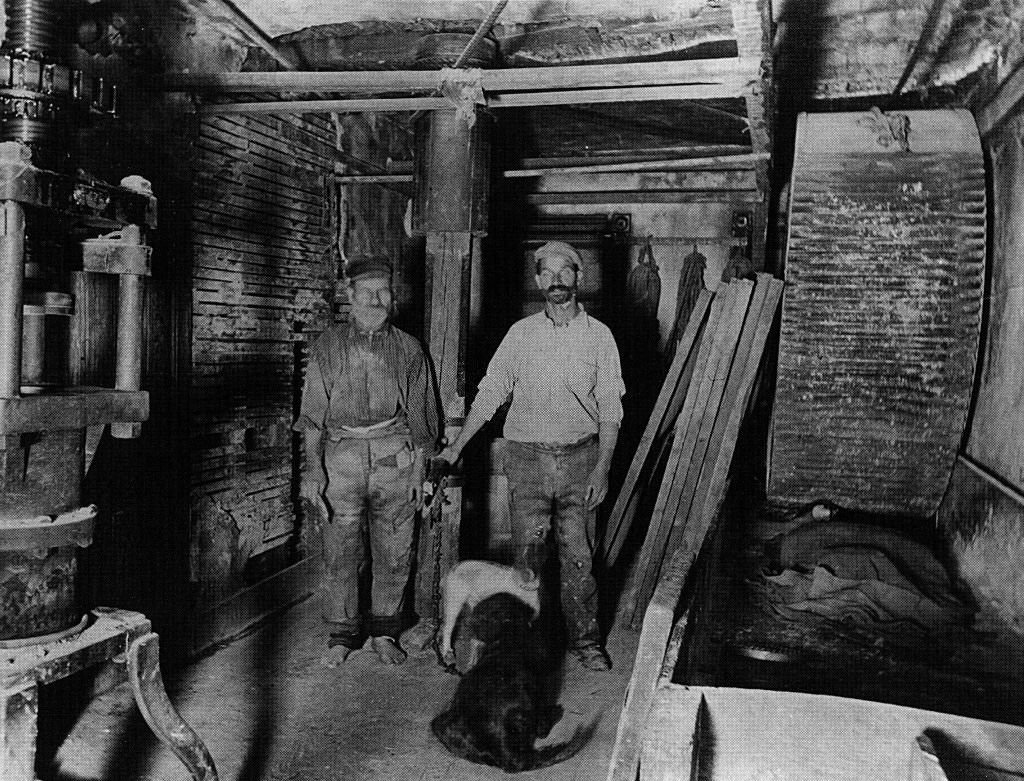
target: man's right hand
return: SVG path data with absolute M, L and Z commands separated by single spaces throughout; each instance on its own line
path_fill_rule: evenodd
M 445 461 L 453 465 L 456 463 L 461 454 L 461 449 L 457 449 L 451 445 L 449 445 L 442 450 L 436 457 Z
M 323 501 L 323 496 L 326 484 L 325 480 L 319 478 L 304 475 L 301 480 L 299 494 L 300 498 L 311 502 L 315 504 Z

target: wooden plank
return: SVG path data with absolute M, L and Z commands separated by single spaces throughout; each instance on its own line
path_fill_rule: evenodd
M 674 422 L 669 411 L 674 398 L 683 399 L 688 387 L 680 385 L 684 366 L 693 357 L 700 332 L 715 294 L 702 289 L 687 323 L 664 381 L 607 523 L 607 530 L 602 546 L 607 568 L 612 567 L 617 559 L 629 531 L 629 523 L 625 523 L 626 511 L 647 461 L 656 438 L 666 425 Z
M 655 555 L 660 559 L 660 551 L 668 532 L 666 508 L 677 474 L 685 471 L 687 463 L 684 456 L 684 439 L 692 418 L 700 412 L 696 410 L 697 396 L 696 387 L 705 373 L 711 350 L 711 335 L 718 327 L 723 314 L 726 296 L 720 292 L 713 300 L 694 364 L 694 372 L 674 427 L 672 448 L 639 557 L 633 567 L 633 571 L 619 610 L 620 618 L 624 626 L 632 626 L 638 611 L 641 588 Z
M 707 478 L 701 477 L 706 486 L 697 492 L 691 512 L 687 516 L 677 540 L 670 540 L 669 549 L 683 554 L 685 558 L 678 561 L 679 566 L 688 567 L 684 571 L 684 577 L 695 561 L 712 526 L 716 522 L 724 500 L 729 471 L 741 425 L 746 415 L 755 379 L 759 369 L 767 340 L 781 299 L 783 283 L 765 274 L 759 274 L 757 284 L 764 289 L 756 319 L 748 322 L 744 329 L 744 343 L 741 347 L 745 354 L 737 358 L 743 363 L 735 368 L 726 397 L 728 404 L 725 410 L 725 424 L 713 445 L 715 455 Z
M 717 413 L 713 421 L 705 456 L 701 458 L 692 497 L 687 505 L 685 493 L 675 516 L 666 551 L 671 554 L 693 536 L 688 530 L 702 518 L 704 505 L 715 491 L 721 491 L 726 474 L 719 474 L 723 462 L 727 474 L 740 423 L 746 411 L 747 397 L 752 387 L 771 320 L 763 324 L 764 308 L 770 305 L 777 307 L 782 284 L 770 285 L 771 275 L 759 273 L 740 332 L 733 359 L 727 368 L 728 372 Z M 752 352 L 759 348 L 756 358 Z
M 669 191 L 702 193 L 711 192 L 753 192 L 757 187 L 754 172 L 750 170 L 734 170 L 730 171 L 712 170 L 594 172 L 583 169 L 560 174 L 548 173 L 538 179 L 534 192 L 607 191 Z
M 668 641 L 671 634 L 684 583 L 684 575 L 674 557 L 666 569 L 646 610 L 623 707 L 618 724 L 615 743 L 607 775 L 607 781 L 636 781 L 642 747 L 650 728 L 649 717 L 659 684 Z
M 953 778 L 1009 781 L 1024 775 L 1024 759 L 1019 749 L 1024 742 L 1024 728 L 945 713 L 843 697 L 761 689 L 671 685 L 659 688 L 655 693 L 645 732 L 639 778 L 643 781 L 678 781 L 688 758 L 693 725 L 701 702 L 706 702 L 711 739 L 708 781 L 784 778 L 788 781 L 900 781 L 933 777 L 914 774 L 921 736 L 934 735 L 943 737 L 942 745 L 958 747 L 958 757 L 942 756 L 942 766 Z
M 682 452 L 686 469 L 676 475 L 666 506 L 650 565 L 646 571 L 638 595 L 638 607 L 642 609 L 650 598 L 659 579 L 662 562 L 672 556 L 679 528 L 685 522 L 695 495 L 703 466 L 708 456 L 710 443 L 754 286 L 749 280 L 741 279 L 729 283 L 722 318 L 715 331 L 708 334 L 711 340 L 711 348 L 706 369 L 696 390 L 695 414 L 689 423 L 684 440 Z M 642 617 L 635 612 L 634 623 Z
M 697 60 L 494 69 L 481 71 L 481 85 L 486 92 L 499 92 L 655 85 L 695 84 L 733 81 L 737 73 L 757 73 L 758 62 L 729 57 Z M 200 74 L 183 73 L 167 74 L 164 79 L 165 89 L 173 91 L 200 91 L 209 94 L 239 92 L 325 92 L 343 94 L 411 92 L 432 93 L 441 86 L 444 71 L 372 71 L 292 72 L 243 72 Z
M 238 635 L 259 622 L 273 615 L 278 611 L 303 600 L 313 593 L 317 585 L 319 574 L 316 557 L 309 557 L 239 592 L 196 616 L 191 641 L 192 653 L 198 653 L 217 643 Z

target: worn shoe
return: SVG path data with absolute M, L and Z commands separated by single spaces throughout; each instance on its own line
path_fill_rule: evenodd
M 596 671 L 607 671 L 611 669 L 612 663 L 606 651 L 599 645 L 595 643 L 574 649 L 573 652 L 577 657 L 584 668 Z

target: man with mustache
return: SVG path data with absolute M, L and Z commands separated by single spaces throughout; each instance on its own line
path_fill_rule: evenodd
M 389 323 L 393 313 L 392 265 L 386 257 L 366 256 L 351 259 L 346 267 L 351 316 L 349 322 L 329 327 L 311 347 L 296 430 L 304 433 L 305 463 L 299 495 L 322 509 L 324 618 L 329 632 L 328 649 L 322 661 L 328 666 L 338 665 L 370 635 L 373 649 L 384 664 L 401 664 L 407 656 L 398 644 L 406 588 L 410 574 L 415 513 L 421 504 L 425 459 L 433 453 L 441 430 L 432 370 L 418 341 Z M 367 538 L 371 562 L 370 614 L 365 621 L 360 609 L 359 583 L 366 566 Z
M 607 494 L 609 469 L 623 413 L 621 400 L 624 390 L 618 352 L 609 328 L 586 313 L 577 298 L 582 263 L 576 250 L 565 242 L 551 241 L 535 250 L 536 284 L 545 297 L 545 310 L 514 323 L 493 356 L 460 434 L 439 456 L 450 462 L 457 460 L 466 444 L 511 394 L 504 432 L 507 443 L 505 467 L 509 483 L 515 566 L 540 573 L 546 557 L 548 535 L 553 529 L 559 553 L 562 607 L 570 648 L 587 669 L 608 670 L 612 665 L 602 643 L 597 620 L 597 585 L 591 570 L 596 528 L 596 510 Z

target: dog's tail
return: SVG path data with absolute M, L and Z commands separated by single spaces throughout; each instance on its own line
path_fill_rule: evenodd
M 590 725 L 577 727 L 573 735 L 567 742 L 539 748 L 534 751 L 532 761 L 529 766 L 523 770 L 534 770 L 550 766 L 569 759 L 581 750 L 589 741 L 596 730 L 598 721 L 596 718 Z

